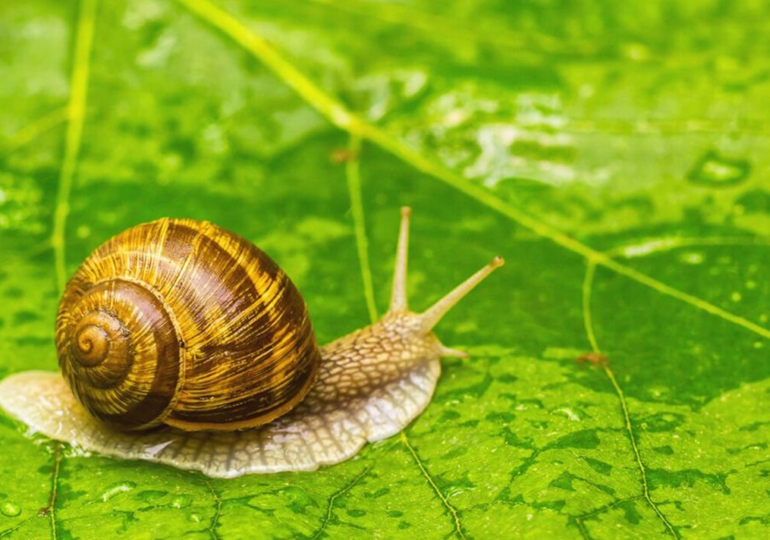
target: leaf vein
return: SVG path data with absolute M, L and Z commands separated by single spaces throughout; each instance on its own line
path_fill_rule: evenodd
M 67 120 L 68 116 L 68 109 L 65 107 L 60 107 L 38 118 L 20 129 L 5 141 L 4 147 L 0 155 L 7 156 L 22 147 L 32 142 L 45 133 Z
M 610 381 L 618 397 L 623 415 L 626 431 L 631 444 L 635 459 L 640 473 L 642 486 L 642 495 L 646 502 L 665 526 L 668 532 L 675 538 L 679 538 L 674 528 L 663 513 L 650 496 L 646 468 L 643 462 L 641 455 L 631 423 L 629 408 L 623 392 L 608 362 L 602 362 L 602 369 Z M 592 288 L 596 269 L 596 262 L 589 258 L 582 288 L 582 309 L 584 325 L 589 343 L 594 353 L 600 354 L 600 349 L 595 334 L 591 309 Z
M 0 539 L 7 537 L 11 535 L 29 522 L 36 518 L 37 516 L 33 515 L 19 522 L 15 525 L 7 529 L 0 531 Z
M 351 134 L 349 146 L 350 155 L 346 165 L 346 177 L 350 200 L 355 232 L 357 249 L 365 299 L 371 322 L 376 322 L 379 318 L 377 311 L 373 283 L 373 279 L 369 260 L 368 245 L 368 238 L 366 232 L 364 206 L 363 206 L 359 155 L 361 150 L 361 138 Z
M 401 441 L 409 451 L 422 474 L 425 478 L 446 509 L 451 515 L 453 519 L 455 527 L 454 533 L 464 540 L 468 540 L 463 530 L 462 524 L 458 513 L 456 509 L 448 500 L 441 491 L 427 469 L 414 447 L 410 443 L 406 434 L 402 431 L 400 434 Z
M 348 110 L 344 104 L 318 86 L 290 62 L 274 47 L 231 14 L 207 0 L 177 0 L 201 19 L 224 33 L 262 62 L 309 104 L 340 129 L 374 143 L 416 169 L 442 182 L 524 227 L 566 249 L 660 293 L 674 298 L 764 337 L 770 339 L 770 330 L 688 293 L 679 290 L 619 262 L 599 251 L 548 225 L 538 217 L 527 213 L 499 198 L 485 188 L 477 185 L 440 163 L 434 161 L 401 141 L 396 137 Z
M 672 237 L 653 238 L 639 243 L 621 245 L 611 249 L 606 253 L 625 259 L 639 258 L 660 253 L 688 247 L 749 247 L 770 246 L 770 238 L 759 236 L 737 236 L 733 237 L 725 236 L 703 237 Z
M 327 511 L 319 528 L 316 533 L 311 536 L 311 540 L 319 538 L 326 528 L 332 517 L 334 504 L 337 499 L 347 493 L 357 485 L 372 469 L 373 465 L 370 465 L 366 467 L 346 485 L 331 495 L 328 502 Z
M 374 292 L 368 253 L 368 243 L 365 231 L 365 219 L 361 194 L 360 173 L 360 162 L 358 156 L 360 152 L 360 138 L 352 134 L 349 149 L 352 155 L 347 165 L 347 177 L 356 230 L 356 239 L 358 250 L 360 266 L 371 319 L 374 324 L 378 318 L 374 303 Z M 465 539 L 457 511 L 442 494 L 431 477 L 414 449 L 410 444 L 404 432 L 401 432 L 400 437 L 412 455 L 421 471 L 454 519 L 455 531 L 461 538 Z M 334 496 L 330 501 L 329 512 L 321 528 L 314 538 L 323 530 L 331 516 L 330 514 Z M 351 486 L 355 485 L 356 480 Z
M 215 512 L 211 519 L 211 523 L 208 530 L 212 539 L 217 540 L 221 538 L 217 531 L 217 528 L 219 524 L 219 520 L 221 513 L 222 503 L 222 499 L 212 483 L 204 476 L 202 476 L 203 482 L 210 492 L 214 501 Z
M 69 201 L 81 146 L 87 100 L 88 83 L 90 68 L 90 60 L 95 24 L 96 5 L 98 0 L 81 0 L 76 28 L 74 59 L 71 77 L 71 88 L 67 111 L 68 122 L 65 138 L 64 156 L 59 177 L 51 243 L 54 249 L 57 286 L 61 292 L 66 284 L 65 253 L 65 234 L 66 222 L 69 211 Z
M 585 520 L 591 518 L 607 511 L 621 504 L 638 500 L 643 498 L 643 496 L 638 496 L 628 498 L 616 500 L 603 506 L 577 516 L 571 516 L 584 539 L 591 539 L 592 537 L 585 526 Z
M 53 540 L 57 540 L 57 532 L 56 511 L 55 509 L 58 491 L 58 485 L 62 459 L 62 454 L 61 443 L 57 442 L 55 443 L 54 458 L 54 467 L 51 484 L 51 491 L 49 499 L 49 504 L 47 509 L 50 516 L 51 528 L 51 536 Z

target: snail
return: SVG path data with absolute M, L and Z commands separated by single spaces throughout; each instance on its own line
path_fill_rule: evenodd
M 57 315 L 55 335 L 61 373 L 31 371 L 14 374 L 0 382 L 0 406 L 36 432 L 93 452 L 121 458 L 156 461 L 218 477 L 234 477 L 251 473 L 311 470 L 352 458 L 364 445 L 399 433 L 429 405 L 440 373 L 440 356 L 468 356 L 441 344 L 432 329 L 456 303 L 504 261 L 498 257 L 421 314 L 407 309 L 407 256 L 410 209 L 402 210 L 390 309 L 379 321 L 319 348 L 303 298 L 282 269 L 252 243 L 211 223 L 184 219 L 163 219 L 133 227 L 107 241 L 86 259 L 67 284 Z

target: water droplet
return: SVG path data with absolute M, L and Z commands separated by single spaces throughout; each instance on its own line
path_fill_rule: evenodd
M 644 61 L 650 58 L 650 51 L 644 44 L 638 43 L 625 43 L 621 45 L 621 53 L 627 58 L 633 61 Z
M 749 176 L 751 167 L 747 160 L 727 158 L 712 150 L 706 153 L 696 164 L 688 175 L 688 179 L 695 183 L 716 187 L 732 185 L 741 182 Z
M 159 499 L 169 494 L 165 491 L 153 490 L 147 490 L 143 491 L 137 495 L 137 498 L 144 502 L 149 503 L 154 503 Z
M 173 498 L 170 503 L 173 508 L 181 509 L 186 507 L 190 505 L 192 501 L 192 497 L 188 495 L 178 495 Z
M 742 295 L 738 292 L 733 292 L 731 296 L 731 300 L 734 302 L 740 302 L 742 298 Z
M 104 502 L 108 501 L 119 494 L 128 492 L 134 489 L 137 485 L 133 482 L 127 481 L 114 484 L 106 489 L 100 496 L 101 500 Z
M 201 517 L 197 514 L 196 513 L 192 513 L 189 517 L 189 521 L 196 523 L 200 523 L 201 521 Z
M 704 257 L 702 253 L 696 252 L 686 252 L 681 254 L 679 258 L 681 262 L 687 264 L 696 265 L 700 264 L 704 261 Z
M 561 408 L 563 409 L 559 409 L 555 412 L 562 412 L 572 421 L 580 421 L 580 417 L 570 409 L 566 408 Z
M 9 517 L 13 517 L 18 516 L 21 512 L 21 507 L 17 504 L 10 501 L 5 501 L 0 504 L 0 512 L 4 515 Z

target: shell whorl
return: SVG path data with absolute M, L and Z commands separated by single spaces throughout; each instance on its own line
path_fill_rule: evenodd
M 77 397 L 92 414 L 104 422 L 125 429 L 142 429 L 156 425 L 166 418 L 175 405 L 184 370 L 177 333 L 169 308 L 143 285 L 118 278 L 109 278 L 85 290 L 72 283 L 62 302 L 58 322 L 57 339 L 61 369 Z
M 56 337 L 60 366 L 77 399 L 97 418 L 121 429 L 143 429 L 162 423 L 188 430 L 234 430 L 266 423 L 287 412 L 302 400 L 314 381 L 321 360 L 304 301 L 285 273 L 263 252 L 245 240 L 207 222 L 165 219 L 134 227 L 108 241 L 87 258 L 69 282 L 58 309 Z

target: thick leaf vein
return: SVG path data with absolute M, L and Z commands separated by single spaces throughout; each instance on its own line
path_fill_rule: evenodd
M 233 39 L 272 70 L 288 85 L 336 126 L 345 131 L 371 141 L 422 172 L 443 182 L 541 236 L 550 240 L 562 247 L 660 293 L 669 296 L 742 327 L 766 338 L 770 338 L 770 330 L 688 293 L 679 290 L 619 262 L 607 255 L 553 228 L 537 217 L 528 214 L 500 199 L 486 189 L 475 184 L 441 164 L 428 158 L 403 143 L 395 137 L 351 112 L 338 100 L 324 91 L 281 55 L 279 51 L 233 16 L 207 0 L 177 0 L 192 12 Z

